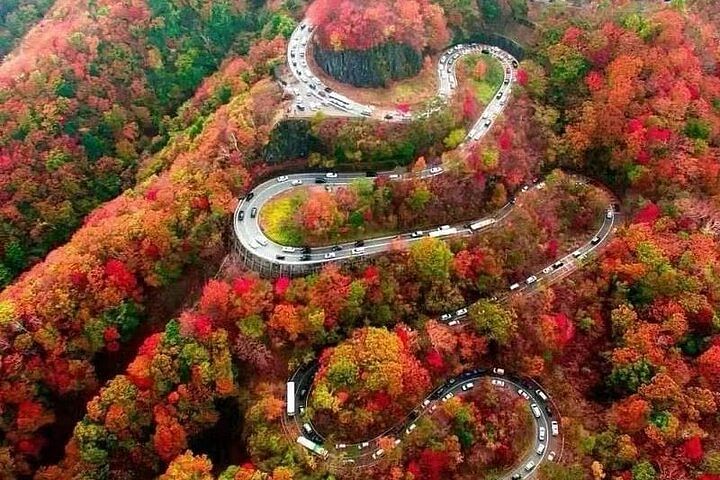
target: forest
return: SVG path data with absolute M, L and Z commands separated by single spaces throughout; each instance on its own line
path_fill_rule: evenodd
M 559 461 L 544 461 L 534 473 L 541 480 L 720 480 L 720 40 L 718 4 L 709 0 L 660 2 L 619 1 L 574 8 L 517 0 L 369 2 L 365 0 L 262 1 L 90 0 L 81 2 L 12 0 L 0 7 L 0 143 L 0 479 L 318 480 L 327 478 L 417 480 L 502 478 L 520 461 L 535 435 L 531 411 L 519 395 L 483 380 L 418 419 L 411 436 L 392 431 L 393 426 L 451 377 L 471 369 L 497 367 L 540 384 L 553 399 L 565 444 Z M 446 108 L 406 123 L 317 115 L 293 123 L 283 120 L 291 101 L 281 80 L 290 33 L 307 15 L 317 26 L 317 42 L 329 49 L 369 50 L 388 42 L 405 43 L 427 55 L 499 27 L 526 48 L 506 107 L 482 140 L 463 147 L 460 141 L 492 97 L 482 97 L 496 81 L 495 66 L 474 58 L 459 67 L 460 87 Z M 416 171 L 442 165 L 444 175 L 400 182 L 373 177 L 329 192 L 321 185 L 297 190 L 265 207 L 266 231 L 281 243 L 319 246 L 386 233 L 400 233 L 479 218 L 514 200 L 513 212 L 485 232 L 442 240 L 396 241 L 386 253 L 353 263 L 329 263 L 310 275 L 267 278 L 247 267 L 236 252 L 232 221 L 237 202 L 261 182 L 303 168 L 379 170 L 400 165 Z M 312 361 L 317 366 L 304 417 L 327 435 L 326 447 L 381 434 L 382 458 L 365 468 L 339 467 L 305 451 L 286 430 L 286 381 Z M 604 246 L 578 262 L 581 268 L 528 294 L 507 295 L 509 287 L 572 253 L 597 232 L 609 207 L 622 215 Z M 442 314 L 467 307 L 467 322 L 456 329 L 440 319 Z M 532 22 L 532 41 L 513 37 Z

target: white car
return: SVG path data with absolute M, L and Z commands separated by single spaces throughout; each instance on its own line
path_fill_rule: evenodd
M 379 458 L 383 456 L 384 455 L 384 451 L 381 447 L 381 449 L 379 449 L 372 454 L 372 457 L 374 460 Z
M 325 260 L 326 259 L 331 259 L 336 257 L 336 256 L 335 252 L 329 252 L 324 255 Z
M 559 425 L 557 421 L 552 421 L 551 424 L 551 432 L 553 436 L 558 436 L 559 434 Z
M 338 443 L 340 444 L 336 444 L 335 447 L 337 449 L 345 449 L 347 445 L 343 443 Z
M 465 391 L 467 391 L 473 388 L 474 387 L 474 383 L 472 382 L 468 382 L 462 386 L 462 390 Z
M 524 398 L 524 399 L 529 400 L 530 398 L 529 394 L 524 390 L 522 389 L 518 389 L 517 393 Z
M 354 255 L 359 255 L 364 253 L 365 251 L 365 247 L 356 247 L 351 250 L 351 254 Z
M 452 392 L 448 392 L 442 399 L 442 401 L 445 402 L 454 397 L 454 394 Z
M 299 179 L 296 179 L 291 181 L 291 185 L 296 186 L 302 185 L 303 181 Z
M 503 387 L 505 386 L 505 382 L 503 380 L 497 379 L 491 379 L 491 384 L 498 387 Z
M 611 219 L 613 218 L 614 212 L 612 210 L 608 210 L 606 214 L 606 218 Z
M 542 415 L 541 411 L 538 406 L 538 405 L 534 403 L 532 404 L 531 405 L 531 409 L 533 414 L 536 418 L 540 418 Z
M 468 309 L 466 308 L 462 308 L 456 311 L 456 315 L 459 316 L 465 315 L 468 313 Z
M 424 232 L 422 231 L 416 231 L 410 234 L 411 238 L 418 238 L 423 236 L 424 234 Z
M 551 451 L 548 455 L 547 460 L 552 462 L 553 461 L 554 461 L 556 457 L 556 453 L 555 451 Z
M 451 319 L 452 318 L 452 314 L 450 313 L 444 313 L 446 314 L 442 314 L 440 318 L 441 321 L 447 321 Z
M 288 176 L 284 175 L 283 176 L 277 177 L 276 181 L 279 183 L 280 183 L 284 182 L 288 180 Z
M 448 326 L 452 327 L 460 324 L 461 323 L 457 320 L 453 320 L 449 322 L 448 321 Z
M 536 452 L 538 455 L 542 455 L 544 453 L 546 446 L 544 443 L 540 443 L 537 448 L 536 451 Z
M 427 407 L 431 402 L 431 400 L 426 398 L 423 402 L 423 407 Z
M 528 277 L 526 281 L 527 284 L 531 284 L 537 281 L 537 277 L 535 275 L 531 275 L 533 276 Z
M 519 288 L 520 287 L 519 283 L 515 283 L 510 286 L 510 290 L 513 291 Z
M 367 442 L 363 442 L 358 445 L 358 449 L 361 450 L 368 447 L 369 446 L 369 442 L 365 441 Z
M 409 434 L 418 426 L 414 423 L 410 424 L 406 430 L 406 434 Z
M 532 460 L 525 465 L 524 469 L 528 472 L 532 471 L 535 467 L 535 464 Z
M 297 249 L 293 247 L 289 247 L 285 246 L 287 247 L 282 247 L 282 252 L 287 253 L 294 253 L 296 250 Z
M 430 168 L 430 173 L 433 174 L 439 173 L 443 171 L 443 168 L 441 167 L 434 167 Z
M 329 172 L 325 174 L 326 179 L 327 178 L 337 178 L 338 176 L 338 174 L 334 172 Z
M 502 368 L 493 368 L 493 373 L 497 375 L 504 375 L 505 373 L 504 369 Z
M 545 427 L 539 427 L 538 439 L 541 441 L 545 441 L 546 437 L 546 431 Z
M 548 267 L 547 267 L 542 270 L 543 274 L 547 274 L 551 272 L 554 269 L 552 268 L 554 267 L 550 266 Z

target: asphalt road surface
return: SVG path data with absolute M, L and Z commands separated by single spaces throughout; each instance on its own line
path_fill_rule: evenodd
M 325 445 L 325 438 L 303 414 L 310 396 L 317 365 L 315 361 L 298 369 L 288 381 L 294 383 L 293 400 L 283 418 L 283 425 L 289 437 L 310 440 L 317 454 L 335 466 L 357 468 L 378 463 L 387 452 L 379 452 L 379 438 L 391 437 L 398 446 L 412 433 L 414 423 L 424 415 L 429 415 L 449 396 L 462 395 L 479 381 L 489 381 L 497 388 L 507 388 L 526 399 L 530 416 L 534 423 L 534 440 L 517 464 L 504 475 L 505 480 L 534 477 L 539 465 L 547 461 L 557 461 L 562 455 L 561 419 L 551 399 L 536 382 L 506 374 L 502 369 L 474 369 L 449 379 L 426 397 L 423 402 L 392 428 L 372 438 L 345 444 Z M 281 265 L 317 264 L 373 255 L 387 251 L 398 240 L 413 242 L 429 236 L 444 238 L 474 234 L 498 226 L 512 211 L 515 201 L 507 204 L 490 216 L 461 224 L 443 226 L 432 229 L 364 240 L 361 245 L 355 242 L 314 248 L 309 252 L 275 243 L 264 235 L 258 221 L 261 209 L 272 198 L 293 188 L 310 185 L 321 185 L 329 189 L 348 184 L 367 175 L 363 173 L 338 173 L 328 172 L 287 175 L 261 183 L 239 202 L 234 218 L 235 235 L 245 249 L 265 261 Z M 287 83 L 287 88 L 295 97 L 291 115 L 311 115 L 318 111 L 331 115 L 365 117 L 386 121 L 408 121 L 413 117 L 408 113 L 364 105 L 331 90 L 310 69 L 306 61 L 314 27 L 305 20 L 293 32 L 288 45 L 288 63 L 295 80 Z M 512 90 L 517 62 L 511 55 L 493 46 L 472 44 L 454 46 L 441 55 L 437 69 L 439 81 L 438 99 L 447 100 L 457 87 L 456 62 L 464 55 L 480 52 L 492 56 L 502 63 L 505 74 L 503 83 L 469 132 L 462 147 L 483 138 L 506 105 Z M 560 280 L 579 268 L 588 257 L 607 242 L 616 227 L 618 213 L 610 206 L 603 216 L 602 224 L 594 236 L 573 252 L 556 260 L 526 279 L 509 286 L 507 291 L 494 300 L 505 303 L 511 295 L 530 294 L 537 289 Z M 443 174 L 443 167 L 432 167 L 417 173 L 380 172 L 378 176 L 387 176 L 390 181 L 401 181 L 415 176 L 426 177 Z M 451 327 L 464 328 L 467 321 L 467 307 L 441 315 L 440 320 Z M 544 182 L 524 187 L 517 197 L 518 201 L 528 189 L 543 189 Z M 416 115 L 430 115 L 429 110 Z

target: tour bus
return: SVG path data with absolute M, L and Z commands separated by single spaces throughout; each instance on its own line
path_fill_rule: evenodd
M 312 441 L 300 435 L 297 439 L 297 443 L 298 443 L 313 453 L 325 459 L 327 458 L 329 453 L 326 449 Z
M 291 417 L 295 415 L 295 383 L 291 381 L 287 383 L 287 393 L 286 397 L 287 403 L 287 415 Z
M 453 235 L 457 233 L 457 228 L 451 228 L 447 226 L 439 227 L 441 228 L 432 231 L 427 234 L 431 237 L 439 237 L 444 236 Z
M 470 225 L 470 229 L 474 231 L 485 227 L 492 224 L 496 221 L 494 218 L 488 218 L 490 219 L 485 219 L 477 222 Z

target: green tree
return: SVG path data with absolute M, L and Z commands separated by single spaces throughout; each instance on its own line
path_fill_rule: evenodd
M 431 238 L 427 237 L 412 244 L 410 248 L 410 258 L 415 271 L 421 279 L 431 282 L 443 281 L 449 278 L 453 255 L 446 243 L 436 238 Z
M 516 318 L 514 312 L 508 310 L 501 305 L 495 302 L 487 300 L 481 300 L 470 306 L 468 314 L 471 321 L 474 327 L 480 334 L 484 335 L 502 345 L 506 344 L 511 339 L 515 332 L 517 327 L 515 322 Z

